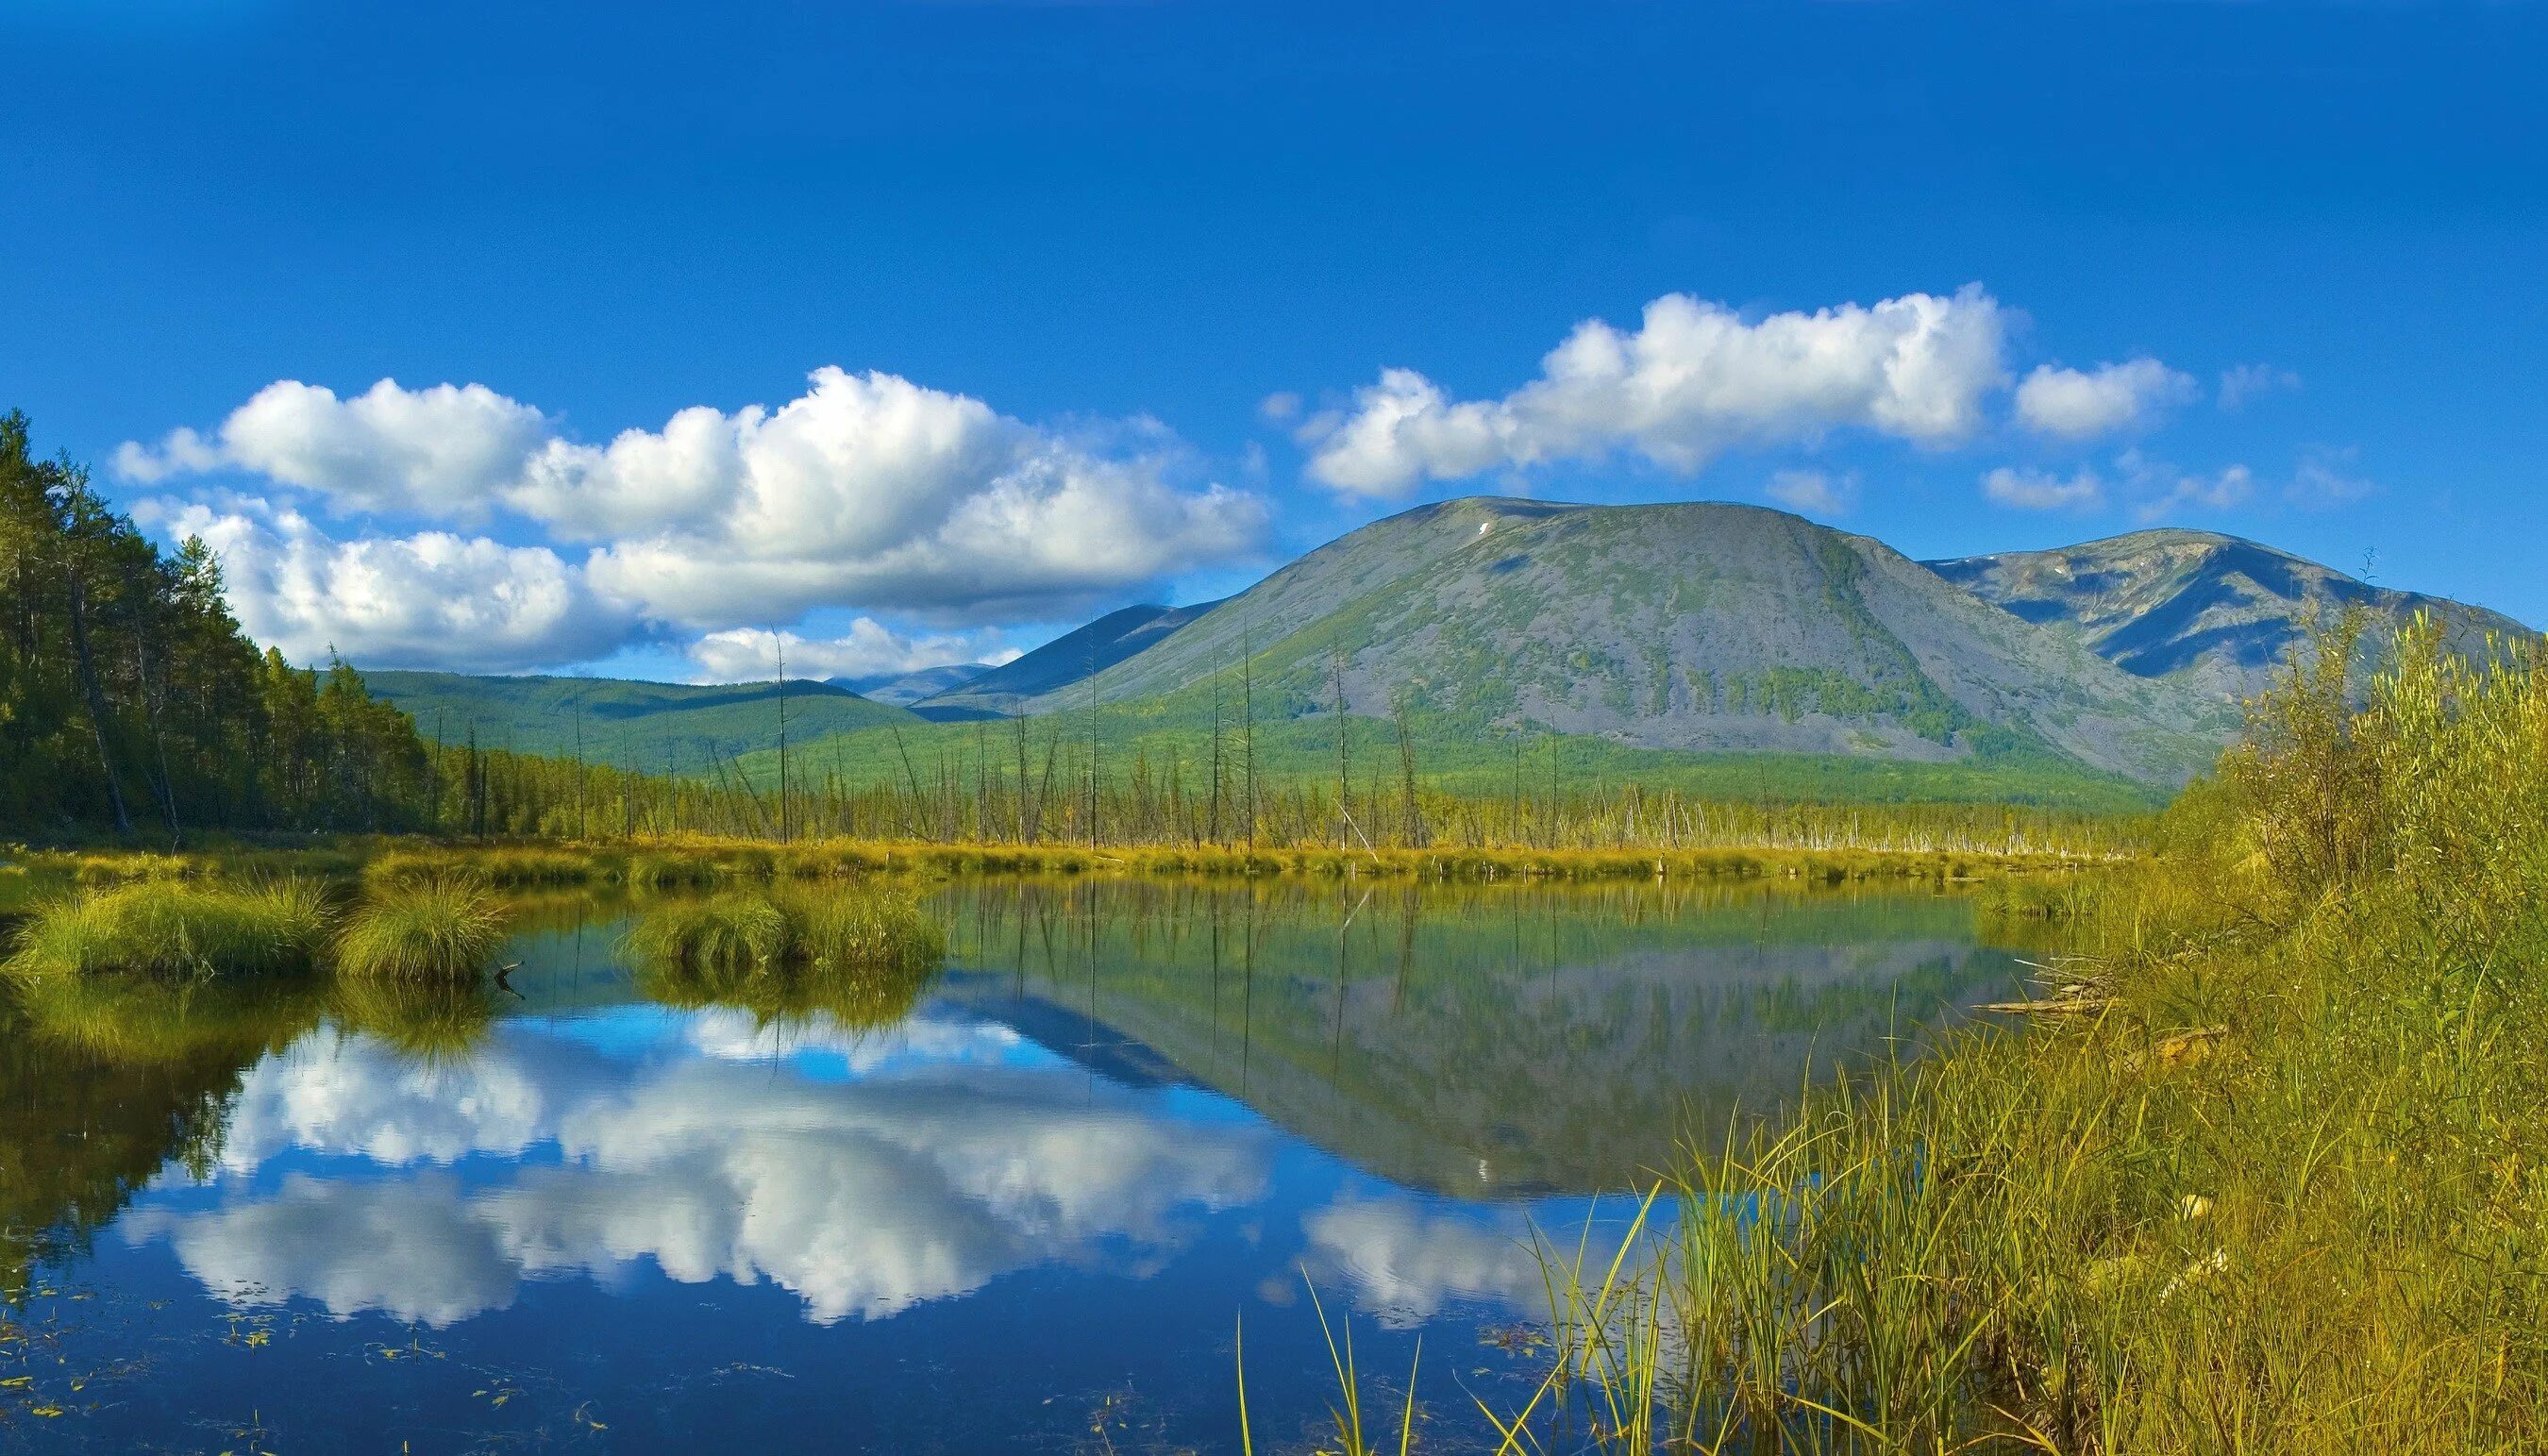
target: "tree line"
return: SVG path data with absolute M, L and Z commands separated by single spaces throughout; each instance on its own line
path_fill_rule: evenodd
M 372 698 L 351 669 L 338 662 L 322 672 L 295 669 L 273 650 L 260 653 L 227 608 L 220 561 L 197 537 L 163 553 L 94 490 L 84 466 L 35 456 L 27 416 L 14 410 L 0 418 L 0 827 L 42 833 L 106 827 L 181 840 L 196 829 L 396 831 L 426 826 L 434 810 L 432 764 L 410 718 Z

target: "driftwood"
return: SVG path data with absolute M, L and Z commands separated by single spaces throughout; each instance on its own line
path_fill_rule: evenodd
M 2077 968 L 2103 964 L 2087 957 L 2064 957 L 2051 964 L 2021 959 L 2018 963 L 2044 973 L 2034 978 L 2034 983 L 2048 991 L 2044 996 L 2017 1001 L 1987 1003 L 1980 1009 L 1993 1013 L 2017 1015 L 2095 1016 L 2120 1006 L 2120 999 L 2109 994 L 2101 976 Z

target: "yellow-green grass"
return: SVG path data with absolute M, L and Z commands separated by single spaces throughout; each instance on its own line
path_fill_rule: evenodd
M 501 905 L 486 882 L 472 874 L 446 871 L 428 877 L 400 880 L 374 888 L 349 917 L 334 946 L 336 968 L 345 977 L 411 982 L 477 980 L 505 936 L 505 918 Z
M 668 888 L 762 880 L 857 878 L 897 871 L 946 874 L 1002 873 L 1485 879 L 1789 879 L 1818 882 L 1899 879 L 1937 881 L 2066 871 L 2124 862 L 2124 856 L 2050 851 L 2003 854 L 1966 851 L 1847 849 L 1545 850 L 1526 847 L 1491 849 L 1246 849 L 1240 846 L 1108 847 L 1062 844 L 947 844 L 913 841 L 835 839 L 788 847 L 707 838 L 651 841 L 623 870 L 633 888 Z
M 104 886 L 138 880 L 256 879 L 286 876 L 330 879 L 350 874 L 365 862 L 364 840 L 335 839 L 317 845 L 284 849 L 231 846 L 175 853 L 122 850 L 41 851 L 28 856 L 29 867 L 85 885 Z
M 41 906 L 19 927 L 3 970 L 22 979 L 117 972 L 174 979 L 193 979 L 308 969 L 323 952 L 333 914 L 322 890 L 310 880 L 280 879 L 254 882 L 136 881 L 87 889 Z
M 2411 631 L 2367 691 L 2345 681 L 2353 643 L 2341 629 L 2254 716 L 2247 742 L 2169 812 L 2156 864 L 2108 877 L 2062 906 L 2076 930 L 2036 1013 L 1955 1036 L 1939 1055 L 1882 1066 L 1818 1091 L 1665 1179 L 1682 1212 L 1657 1255 L 1612 1272 L 1551 1260 L 1560 1350 L 1532 1420 L 1562 1408 L 1598 1449 L 2198 1453 L 2548 1450 L 2548 667 L 2533 657 L 2485 670 L 2440 655 L 2429 630 Z
M 629 948 L 650 993 L 675 1005 L 731 1004 L 771 1019 L 821 1010 L 855 1028 L 889 1024 L 905 1014 L 944 956 L 944 934 L 906 893 L 873 885 L 788 886 L 723 892 L 695 900 L 670 901 L 649 909 L 629 935 Z
M 479 848 L 416 848 L 392 850 L 373 859 L 363 868 L 365 883 L 387 887 L 435 880 L 462 871 L 491 886 L 521 887 L 576 885 L 608 876 L 609 863 L 577 847 L 504 845 Z

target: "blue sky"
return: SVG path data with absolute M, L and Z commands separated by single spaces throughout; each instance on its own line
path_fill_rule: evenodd
M 14 219 L 0 233 L 0 394 L 159 532 L 201 531 L 223 548 L 243 622 L 297 653 L 338 644 L 359 661 L 509 671 L 596 662 L 657 677 L 754 672 L 760 628 L 794 630 L 800 664 L 843 672 L 1028 646 L 1097 608 L 1222 593 L 1298 551 L 1410 502 L 1490 490 L 1573 499 L 1783 501 L 1920 556 L 2057 544 L 2165 522 L 2230 531 L 2548 623 L 2548 106 L 2529 72 L 2548 46 L 2540 8 L 2239 4 L 1926 6 L 1014 4 L 331 7 L 281 0 L 24 0 L 0 9 L 0 176 Z

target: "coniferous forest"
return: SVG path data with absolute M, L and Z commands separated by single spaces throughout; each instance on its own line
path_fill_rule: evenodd
M 322 673 L 293 668 L 271 649 L 260 654 L 227 609 L 219 562 L 198 538 L 163 553 L 92 489 L 87 469 L 65 459 L 39 458 L 25 414 L 0 416 L 0 831 L 53 834 L 87 827 L 163 833 L 174 841 L 199 830 L 393 830 L 419 827 L 432 815 L 432 766 L 410 718 L 370 697 L 351 669 L 339 663 Z

